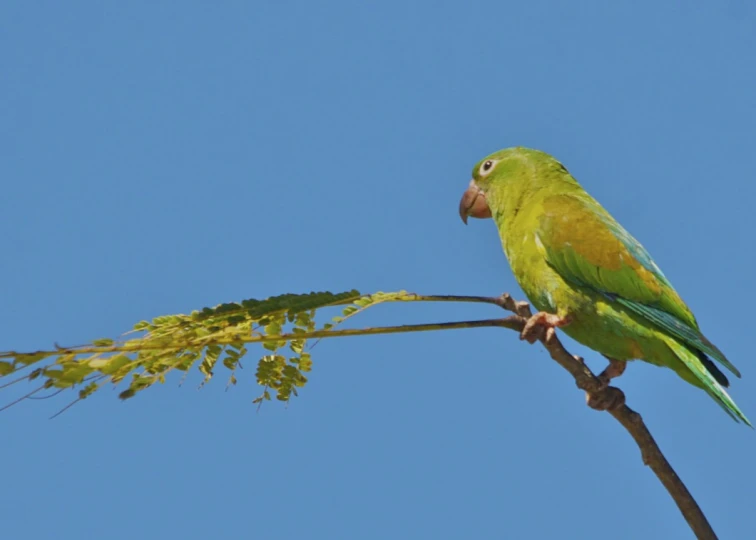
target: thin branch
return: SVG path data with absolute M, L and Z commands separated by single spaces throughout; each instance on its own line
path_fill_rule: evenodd
M 25 354 L 37 356 L 42 358 L 72 354 L 82 355 L 87 354 L 131 353 L 154 350 L 179 349 L 217 345 L 261 343 L 318 338 L 322 339 L 353 336 L 376 335 L 470 328 L 499 327 L 514 329 L 519 325 L 519 319 L 515 316 L 504 318 L 421 324 L 414 324 L 356 329 L 303 331 L 273 335 L 236 336 L 221 338 L 200 338 L 183 341 L 177 340 L 168 340 L 145 343 L 119 344 L 104 346 L 57 347 L 55 351 L 39 351 Z M 0 353 L 0 358 L 14 358 L 22 355 L 14 351 Z
M 571 354 L 564 348 L 553 329 L 549 329 L 541 332 L 538 338 L 554 360 L 572 375 L 578 387 L 586 392 L 591 398 L 590 402 L 609 404 L 606 409 L 631 435 L 640 449 L 643 463 L 651 468 L 675 502 L 689 526 L 699 540 L 716 540 L 717 536 L 697 503 L 680 478 L 665 457 L 639 414 L 625 404 L 625 395 L 620 389 L 606 385 L 587 367 L 582 358 Z M 501 307 L 517 314 L 517 327 L 506 326 L 521 332 L 531 314 L 527 303 L 514 301 L 507 293 L 498 298 Z
M 35 394 L 45 389 L 46 389 L 45 385 L 42 385 L 13 401 L 1 407 L 0 408 L 0 412 L 1 412 L 13 406 L 18 403 L 30 398 Z

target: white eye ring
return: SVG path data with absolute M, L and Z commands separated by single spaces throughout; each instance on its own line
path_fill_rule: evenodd
M 481 165 L 479 169 L 479 175 L 482 177 L 486 176 L 492 172 L 498 162 L 497 160 L 489 160 L 484 161 Z

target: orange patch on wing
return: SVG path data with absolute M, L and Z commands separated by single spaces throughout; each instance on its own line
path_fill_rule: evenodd
M 571 249 L 588 263 L 603 271 L 618 272 L 624 270 L 634 271 L 637 276 L 648 288 L 651 293 L 658 296 L 662 292 L 658 279 L 637 260 L 618 237 L 599 219 L 587 210 L 583 202 L 571 197 L 552 197 L 544 201 L 544 209 L 552 218 L 550 234 L 554 246 L 560 246 L 556 249 Z

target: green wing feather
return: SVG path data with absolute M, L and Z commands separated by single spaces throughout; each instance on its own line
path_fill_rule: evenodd
M 702 335 L 694 316 L 644 248 L 589 195 L 574 193 L 550 196 L 544 202 L 544 212 L 539 222 L 538 242 L 542 245 L 548 262 L 566 280 L 595 290 L 626 307 L 692 348 L 712 357 L 740 378 L 740 373 L 724 354 Z
M 724 355 L 721 351 L 696 329 L 690 327 L 672 315 L 656 307 L 637 303 L 617 296 L 614 300 L 647 319 L 688 345 L 715 359 L 738 377 L 742 376 L 739 371 Z

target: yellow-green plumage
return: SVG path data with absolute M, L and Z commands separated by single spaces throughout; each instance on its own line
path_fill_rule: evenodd
M 639 359 L 672 369 L 688 382 L 703 389 L 735 419 L 751 425 L 722 387 L 728 381 L 709 357 L 741 376 L 735 368 L 718 349 L 702 335 L 694 316 L 643 247 L 592 198 L 557 160 L 543 152 L 522 148 L 511 148 L 492 154 L 477 164 L 473 171 L 474 184 L 484 196 L 491 214 L 497 225 L 504 250 L 518 282 L 529 299 L 538 310 L 569 317 L 571 322 L 562 330 L 577 341 L 609 357 L 619 360 Z

